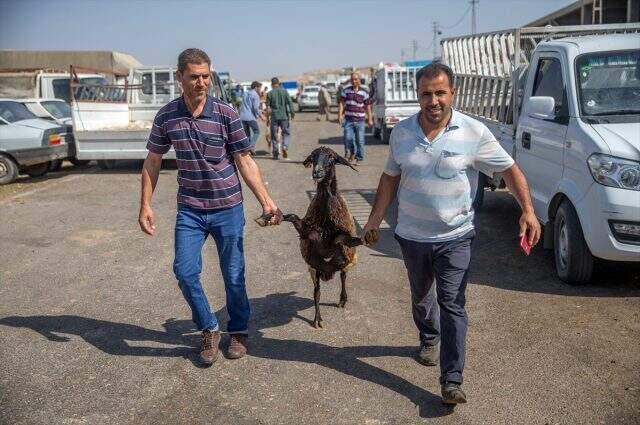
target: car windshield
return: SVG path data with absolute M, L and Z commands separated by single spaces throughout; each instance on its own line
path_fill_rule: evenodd
M 304 92 L 311 93 L 315 93 L 319 92 L 319 88 L 317 87 L 309 87 L 304 89 Z
M 0 101 L 0 117 L 9 122 L 12 123 L 23 120 L 37 118 L 33 113 L 28 110 L 26 106 L 20 103 L 11 101 Z
M 71 118 L 71 111 L 70 106 L 66 102 L 52 101 L 44 101 L 40 103 L 51 115 L 57 119 L 67 118 Z
M 587 54 L 579 57 L 576 62 L 576 72 L 578 76 L 579 98 L 581 114 L 589 116 L 626 115 L 640 114 L 640 50 L 631 50 L 627 51 L 603 52 L 595 54 Z

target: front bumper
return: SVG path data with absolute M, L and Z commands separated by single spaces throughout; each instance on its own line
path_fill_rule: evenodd
M 610 221 L 635 223 L 640 224 L 640 192 L 604 186 L 594 183 L 580 202 L 575 205 L 580 220 L 586 243 L 594 256 L 606 260 L 619 261 L 640 262 L 640 243 L 622 242 L 613 233 L 610 225 Z
M 65 143 L 64 144 L 52 146 L 47 146 L 7 151 L 18 162 L 19 166 L 28 166 L 43 163 L 57 159 L 63 159 L 69 157 L 70 144 Z

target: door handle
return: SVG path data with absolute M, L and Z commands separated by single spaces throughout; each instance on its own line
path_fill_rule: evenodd
M 522 135 L 521 143 L 523 148 L 529 150 L 531 145 L 531 137 L 530 133 L 526 132 L 523 132 Z

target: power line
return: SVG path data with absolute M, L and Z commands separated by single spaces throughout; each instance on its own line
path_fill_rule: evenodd
M 467 8 L 459 20 L 454 24 L 450 26 L 443 27 L 441 28 L 447 30 L 455 27 L 460 24 L 467 15 L 470 10 L 472 9 L 473 3 L 471 5 L 467 7 Z

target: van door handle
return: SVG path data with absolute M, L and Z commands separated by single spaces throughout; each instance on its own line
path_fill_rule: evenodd
M 522 142 L 522 147 L 529 150 L 531 145 L 531 137 L 530 133 L 526 132 L 523 132 L 522 135 L 521 144 Z

